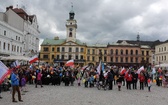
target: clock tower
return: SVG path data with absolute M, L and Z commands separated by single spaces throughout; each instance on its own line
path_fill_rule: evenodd
M 67 19 L 66 24 L 66 35 L 67 33 L 66 37 L 67 35 L 66 39 L 67 43 L 69 41 L 71 41 L 75 42 L 76 40 L 76 32 L 77 26 L 77 22 L 74 18 L 75 14 L 73 10 L 73 4 L 71 7 L 71 11 L 69 13 L 69 19 Z

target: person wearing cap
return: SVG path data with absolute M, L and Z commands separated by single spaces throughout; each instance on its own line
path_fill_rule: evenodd
M 11 79 L 12 91 L 13 89 L 12 94 L 12 102 L 17 102 L 15 99 L 15 94 L 17 91 L 18 95 L 18 99 L 20 102 L 24 102 L 23 101 L 21 98 L 21 93 L 19 87 L 19 80 L 18 71 L 16 67 L 13 71 L 13 73 L 11 75 Z

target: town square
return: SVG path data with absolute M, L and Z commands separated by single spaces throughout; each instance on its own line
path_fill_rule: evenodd
M 167 5 L 168 1 L 164 0 L 159 1 L 145 0 L 140 1 L 106 0 L 95 0 L 91 1 L 87 0 L 83 0 L 79 1 L 75 0 L 68 1 L 64 0 L 47 1 L 43 0 L 38 1 L 30 0 L 8 0 L 4 1 L 0 1 L 1 5 L 0 6 L 0 104 L 5 105 L 11 105 L 15 104 L 24 105 L 51 105 L 55 104 L 62 105 L 167 105 L 168 101 L 167 93 L 168 87 L 168 24 L 167 17 L 168 12 Z

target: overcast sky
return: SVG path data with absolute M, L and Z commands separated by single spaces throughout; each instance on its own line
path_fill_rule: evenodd
M 0 0 L 0 12 L 5 12 L 6 7 L 11 5 L 21 7 L 25 6 L 25 9 L 30 15 L 35 14 L 37 18 L 40 29 L 40 37 L 41 41 L 46 38 L 53 38 L 58 35 L 61 38 L 66 38 L 66 29 L 65 25 L 66 21 L 69 17 L 69 13 L 71 9 L 71 2 L 73 2 L 73 9 L 75 13 L 75 18 L 77 21 L 78 28 L 77 31 L 77 38 L 84 42 L 92 44 L 99 43 L 110 43 L 115 42 L 118 40 L 136 40 L 137 35 L 139 31 L 140 36 L 140 40 L 149 41 L 159 40 L 164 41 L 168 39 L 168 0 Z

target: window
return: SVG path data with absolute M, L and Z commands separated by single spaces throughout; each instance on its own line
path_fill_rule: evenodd
M 93 48 L 92 50 L 92 54 L 95 54 L 95 50 Z
M 56 57 L 56 59 L 60 59 L 58 54 Z
M 166 56 L 164 56 L 164 60 L 166 61 Z
M 20 47 L 20 54 L 22 51 L 22 47 Z
M 4 29 L 4 35 L 6 35 L 6 31 Z
M 87 56 L 87 60 L 90 61 L 90 56 Z
M 84 50 L 85 49 L 81 48 L 81 52 L 84 52 Z
M 147 63 L 149 63 L 149 58 L 146 59 Z
M 121 49 L 120 53 L 121 51 L 121 55 L 123 55 L 123 50 Z
M 44 47 L 43 51 L 44 50 L 45 51 L 49 51 L 48 47 Z
M 107 50 L 104 50 L 104 54 L 107 54 Z
M 52 48 L 53 53 L 55 49 L 56 48 Z
M 79 52 L 79 48 L 76 48 L 76 52 Z
M 65 48 L 63 46 L 62 48 L 62 52 L 65 52 Z
M 133 50 L 131 50 L 131 55 L 133 55 Z
M 69 51 L 70 52 L 72 52 L 72 48 L 70 46 Z
M 93 55 L 92 60 L 93 61 L 95 61 L 95 57 Z
M 72 32 L 70 32 L 69 35 L 69 37 L 72 37 Z
M 144 51 L 142 51 L 142 55 L 144 55 Z
M 138 50 L 136 50 L 136 55 L 138 55 Z
M 17 35 L 16 37 L 16 41 L 18 39 Z
M 138 63 L 138 58 L 134 58 L 136 59 L 136 63 Z
M 111 57 L 111 62 L 113 62 L 113 57 Z
M 112 50 L 111 48 L 110 53 L 113 54 L 113 49 Z
M 87 54 L 90 54 L 90 49 L 88 49 L 87 52 Z
M 120 60 L 121 64 L 123 61 L 123 57 L 121 57 Z
M 45 59 L 48 59 L 48 55 L 43 55 L 44 60 Z
M 5 50 L 6 43 L 4 41 L 3 49 Z
M 107 60 L 107 57 L 104 57 L 104 62 L 108 61 Z
M 146 55 L 149 55 L 149 51 L 146 51 Z
M 61 55 L 61 59 L 63 60 L 64 59 L 64 55 Z
M 116 49 L 116 55 L 118 55 L 118 49 Z
M 54 55 L 52 55 L 52 59 L 54 59 Z
M 131 63 L 133 63 L 133 57 L 131 57 Z
M 116 57 L 116 62 L 118 62 L 118 57 Z
M 164 47 L 164 51 L 166 51 L 166 47 Z
M 57 52 L 60 52 L 60 47 L 57 47 Z
M 83 55 L 81 55 L 80 59 L 84 60 L 83 59 Z
M 17 52 L 19 52 L 19 46 L 17 46 Z
M 128 50 L 126 50 L 126 55 L 128 55 Z
M 68 58 L 70 61 L 72 56 L 70 55 L 69 55 Z
M 8 52 L 10 49 L 10 44 L 8 42 Z
M 78 59 L 78 55 L 77 56 L 76 54 L 75 59 Z
M 125 60 L 126 63 L 128 63 L 128 57 L 126 57 Z

